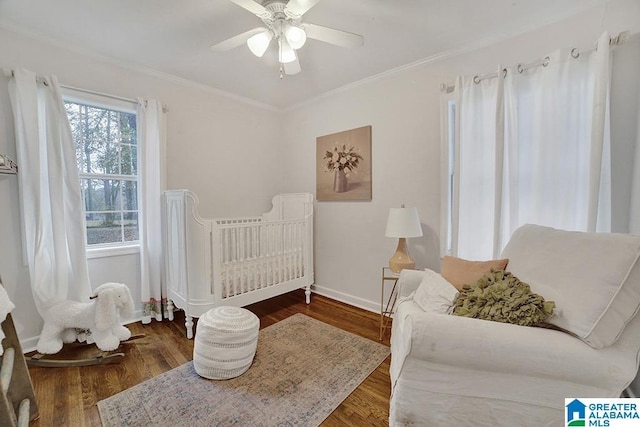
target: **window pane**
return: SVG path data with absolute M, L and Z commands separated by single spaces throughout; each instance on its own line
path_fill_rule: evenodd
M 113 211 L 120 210 L 120 188 L 121 180 L 99 179 L 81 179 L 85 203 L 85 211 Z
M 86 213 L 87 235 L 87 243 L 90 245 L 94 244 L 117 243 L 122 242 L 122 232 L 120 222 L 120 214 L 108 213 Z
M 139 240 L 138 225 L 138 214 L 133 212 L 128 213 L 123 213 L 124 220 L 123 221 L 124 235 L 124 239 L 126 242 L 137 241 Z
M 127 144 L 121 144 L 121 174 L 126 175 L 137 175 L 137 148 L 135 145 Z
M 95 211 L 104 210 L 105 203 L 104 202 L 104 193 L 102 189 L 102 181 L 93 179 L 81 179 L 81 186 L 83 194 L 84 200 L 85 211 Z
M 137 196 L 137 182 L 133 181 L 126 181 L 121 181 L 122 191 L 122 210 L 127 211 L 138 211 Z
M 86 138 L 76 147 L 83 152 L 82 157 L 82 163 L 79 167 L 81 172 L 85 173 L 106 174 L 119 174 L 119 145 L 98 140 Z
M 119 112 L 119 116 L 118 119 L 120 135 L 119 142 L 128 144 L 137 145 L 137 137 L 136 116 L 135 114 Z

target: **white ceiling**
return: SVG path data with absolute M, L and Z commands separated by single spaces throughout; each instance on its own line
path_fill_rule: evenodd
M 601 4 L 608 0 L 323 0 L 305 14 L 303 21 L 361 34 L 365 40 L 364 46 L 356 49 L 346 49 L 309 39 L 298 54 L 303 72 L 280 80 L 276 51 L 272 46 L 263 58 L 254 57 L 245 45 L 224 53 L 213 52 L 208 48 L 213 44 L 263 24 L 258 17 L 227 0 L 120 0 L 98 1 L 76 0 L 0 0 L 0 26 L 52 40 L 82 51 L 110 58 L 132 66 L 150 69 L 214 88 L 277 108 L 287 108 L 349 84 L 449 52 L 512 36 L 565 18 Z

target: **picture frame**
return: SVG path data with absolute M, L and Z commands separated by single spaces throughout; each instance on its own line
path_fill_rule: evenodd
M 372 125 L 361 127 L 317 137 L 316 146 L 316 201 L 363 200 L 372 200 L 372 151 L 371 147 Z

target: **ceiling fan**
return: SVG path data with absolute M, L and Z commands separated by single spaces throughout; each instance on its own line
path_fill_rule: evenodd
M 304 45 L 307 38 L 311 38 L 335 45 L 348 48 L 354 48 L 362 46 L 364 42 L 363 36 L 356 34 L 314 24 L 300 22 L 303 15 L 321 0 L 263 0 L 261 4 L 252 0 L 229 0 L 232 2 L 253 13 L 262 20 L 265 26 L 252 29 L 211 46 L 212 50 L 220 52 L 227 51 L 246 43 L 251 52 L 258 57 L 262 57 L 274 38 L 277 42 L 280 67 L 280 78 L 283 78 L 283 74 L 292 75 L 299 73 L 301 69 L 296 51 Z

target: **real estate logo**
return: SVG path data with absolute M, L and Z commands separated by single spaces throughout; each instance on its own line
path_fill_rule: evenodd
M 585 418 L 586 406 L 584 403 L 577 399 L 572 400 L 569 404 L 566 404 L 566 398 L 565 403 L 567 417 L 567 426 L 585 426 Z
M 583 426 L 590 427 L 615 427 L 636 426 L 640 426 L 640 399 L 630 398 L 565 398 L 565 419 L 567 427 Z

